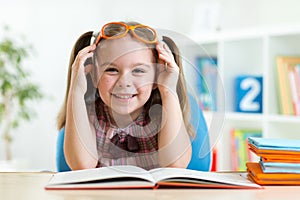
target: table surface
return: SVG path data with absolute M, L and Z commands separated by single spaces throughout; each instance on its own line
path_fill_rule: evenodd
M 300 186 L 267 186 L 263 189 L 159 189 L 155 190 L 149 189 L 121 190 L 79 190 L 65 191 L 61 190 L 53 191 L 48 191 L 44 189 L 44 187 L 51 177 L 53 173 L 41 172 L 0 172 L 0 199 L 7 200 L 25 200 L 29 199 L 36 200 L 34 199 L 49 200 L 75 200 L 84 199 L 93 200 L 106 199 L 104 200 L 116 199 L 120 200 L 125 199 L 136 200 L 134 199 L 143 200 L 160 200 L 171 199 L 169 200 L 185 199 L 183 200 L 191 199 L 200 200 L 207 199 L 213 200 L 216 199 L 220 199 L 224 200 L 229 199 L 249 200 L 256 199 L 282 199 L 280 200 L 296 199 L 300 199 Z

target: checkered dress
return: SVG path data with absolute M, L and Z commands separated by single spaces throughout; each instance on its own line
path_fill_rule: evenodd
M 95 109 L 88 109 L 89 115 L 90 120 L 94 126 L 96 131 L 97 147 L 99 158 L 98 167 L 106 166 L 121 165 L 133 165 L 141 167 L 148 170 L 159 167 L 158 158 L 157 151 L 158 153 L 158 133 L 160 128 L 161 120 L 161 114 L 157 113 L 155 117 L 148 115 L 145 108 L 138 118 L 126 127 L 122 128 L 117 127 L 111 124 L 108 112 L 108 108 L 103 103 L 96 101 Z M 137 143 L 138 149 L 133 152 L 127 149 L 122 148 L 112 143 L 112 138 L 117 135 L 119 137 L 121 142 L 129 135 L 136 140 L 133 142 Z

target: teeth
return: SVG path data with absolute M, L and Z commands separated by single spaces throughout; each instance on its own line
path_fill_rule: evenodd
M 128 99 L 133 97 L 133 95 L 122 95 L 114 94 L 115 97 L 123 99 Z

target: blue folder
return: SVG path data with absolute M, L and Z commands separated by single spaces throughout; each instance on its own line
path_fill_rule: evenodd
M 277 150 L 296 151 L 300 151 L 300 140 L 292 139 L 273 138 L 265 138 L 253 137 L 249 137 L 248 139 L 248 143 L 253 145 L 254 146 L 259 149 L 273 150 Z
M 265 173 L 300 173 L 300 163 L 292 163 L 274 162 L 263 162 L 261 159 L 260 163 L 262 170 Z

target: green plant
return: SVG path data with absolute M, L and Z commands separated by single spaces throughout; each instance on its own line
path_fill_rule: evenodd
M 29 121 L 35 114 L 34 110 L 29 105 L 30 101 L 40 99 L 43 97 L 38 85 L 31 81 L 31 74 L 24 68 L 24 60 L 29 56 L 32 49 L 31 45 L 17 43 L 17 42 L 9 37 L 3 37 L 0 41 L 0 126 L 1 136 L 4 140 L 5 156 L 6 160 L 12 160 L 11 147 L 11 143 L 13 139 L 12 134 L 13 130 L 19 126 L 21 121 Z M 4 33 L 9 33 L 8 27 L 4 27 Z

